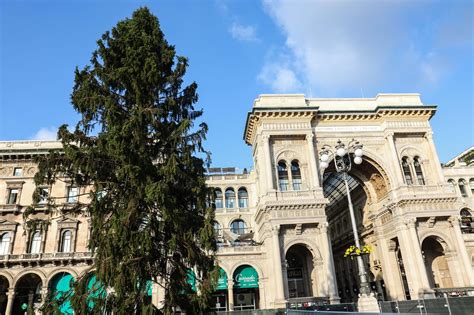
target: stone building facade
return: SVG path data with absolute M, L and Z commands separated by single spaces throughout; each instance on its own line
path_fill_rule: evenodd
M 308 99 L 302 94 L 291 95 L 260 95 L 248 115 L 244 133 L 244 141 L 253 148 L 253 170 L 235 173 L 235 169 L 210 169 L 207 182 L 215 191 L 216 219 L 215 226 L 218 244 L 217 256 L 222 269 L 214 304 L 215 310 L 283 307 L 287 303 L 334 303 L 356 301 L 359 288 L 356 261 L 343 257 L 345 249 L 353 243 L 347 201 L 340 176 L 331 164 L 324 170 L 319 165 L 319 154 L 323 145 L 334 145 L 339 139 L 346 143 L 355 138 L 365 147 L 363 164 L 352 166 L 349 181 L 359 234 L 363 243 L 371 246 L 372 252 L 364 257 L 372 287 L 379 299 L 400 300 L 431 296 L 446 291 L 469 292 L 474 286 L 474 225 L 471 217 L 474 206 L 474 166 L 471 162 L 474 147 L 442 166 L 437 154 L 429 121 L 437 107 L 423 104 L 418 94 L 379 94 L 375 98 L 335 99 Z M 23 221 L 22 212 L 32 201 L 32 194 L 36 189 L 41 196 L 61 197 L 66 204 L 79 201 L 88 187 L 74 187 L 65 179 L 49 187 L 35 187 L 33 180 L 36 168 L 31 158 L 61 145 L 55 141 L 2 141 L 0 145 L 0 314 L 14 314 L 24 303 L 38 305 L 48 291 L 64 286 L 65 281 L 83 275 L 90 270 L 92 255 L 87 248 L 89 230 L 87 217 L 71 217 L 58 213 L 50 225 L 31 228 Z M 154 283 L 151 300 L 159 306 L 165 293 Z M 51 215 L 47 207 L 38 207 L 34 216 L 40 219 Z

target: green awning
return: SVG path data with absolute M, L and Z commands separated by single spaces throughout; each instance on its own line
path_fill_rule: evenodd
M 228 278 L 226 273 L 221 267 L 219 270 L 219 278 L 218 278 L 216 290 L 226 290 L 227 288 Z
M 73 314 L 73 311 L 70 300 L 70 294 L 72 294 L 72 288 L 71 288 L 73 280 L 74 280 L 72 275 L 68 273 L 63 273 L 56 275 L 53 279 L 51 283 L 51 287 L 52 299 L 56 301 L 60 301 L 59 310 L 62 314 Z
M 152 296 L 153 283 L 152 280 L 148 280 L 146 283 L 146 288 L 147 296 Z
M 106 291 L 102 283 L 98 281 L 95 275 L 92 275 L 89 280 L 87 285 L 87 289 L 89 293 L 88 297 L 87 298 L 87 305 L 89 309 L 93 309 L 95 302 L 96 299 L 102 298 L 106 296 Z
M 197 291 L 196 286 L 196 277 L 194 271 L 192 269 L 188 269 L 187 272 L 187 282 L 191 287 L 192 291 L 195 292 Z
M 258 274 L 254 268 L 250 266 L 240 266 L 234 273 L 234 288 L 258 288 Z

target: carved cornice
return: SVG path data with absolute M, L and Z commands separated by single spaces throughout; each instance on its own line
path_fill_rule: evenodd
M 289 119 L 294 118 L 308 118 L 308 121 L 311 121 L 314 116 L 317 109 L 300 108 L 282 109 L 277 108 L 273 109 L 254 108 L 248 115 L 243 137 L 246 143 L 250 145 L 254 142 L 256 134 L 257 124 L 264 118 L 285 118 Z M 294 127 L 301 130 L 302 126 L 300 126 L 296 123 Z M 289 122 L 284 124 L 290 124 Z
M 457 199 L 457 197 L 444 197 L 428 196 L 430 197 L 418 198 L 408 198 L 400 200 L 397 202 L 397 206 L 402 207 L 402 206 L 411 205 L 418 204 L 416 205 L 423 204 L 439 204 L 454 203 Z
M 320 121 L 381 121 L 387 118 L 395 118 L 402 117 L 405 119 L 409 117 L 423 118 L 429 120 L 433 116 L 436 111 L 436 107 L 432 106 L 406 106 L 398 108 L 388 107 L 378 107 L 373 111 L 352 111 L 354 112 L 346 111 L 325 111 L 327 112 L 319 111 L 316 118 Z

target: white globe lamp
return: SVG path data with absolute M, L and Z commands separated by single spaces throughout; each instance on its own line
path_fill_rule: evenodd
M 346 153 L 346 149 L 344 147 L 340 147 L 336 150 L 336 154 L 341 157 L 343 157 Z
M 323 162 L 327 162 L 329 159 L 329 155 L 327 153 L 323 153 L 320 157 L 320 160 Z
M 354 159 L 354 163 L 358 165 L 359 165 L 361 164 L 363 160 L 362 161 L 362 157 L 358 156 L 357 155 Z
M 363 155 L 363 150 L 361 148 L 357 148 L 354 152 L 355 156 L 358 157 L 362 157 Z
M 328 163 L 324 161 L 321 161 L 320 163 L 320 167 L 323 168 L 327 168 L 328 167 Z

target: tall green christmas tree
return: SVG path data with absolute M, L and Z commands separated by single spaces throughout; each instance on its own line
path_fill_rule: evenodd
M 190 314 L 195 314 L 206 308 L 217 274 L 213 253 L 215 249 L 213 225 L 214 213 L 207 199 L 209 195 L 205 183 L 205 161 L 199 156 L 206 156 L 202 145 L 207 129 L 205 123 L 195 124 L 203 111 L 193 108 L 198 99 L 196 82 L 183 87 L 183 80 L 188 64 L 186 58 L 176 55 L 175 48 L 166 41 L 155 16 L 145 7 L 134 12 L 132 18 L 121 21 L 97 41 L 98 48 L 94 51 L 89 65 L 75 72 L 75 82 L 71 97 L 73 107 L 81 116 L 73 132 L 64 125 L 59 128 L 58 135 L 64 150 L 54 151 L 39 160 L 39 171 L 35 178 L 36 184 L 53 183 L 61 178 L 68 178 L 74 185 L 91 188 L 88 194 L 90 201 L 67 210 L 72 214 L 87 214 L 91 220 L 91 232 L 89 248 L 95 253 L 93 271 L 99 285 L 99 293 L 86 292 L 91 280 L 85 277 L 76 281 L 74 293 L 69 296 L 77 314 L 102 312 L 106 309 L 116 314 L 133 314 L 154 311 L 148 296 L 150 281 L 163 285 L 166 291 L 164 313 L 171 313 L 178 307 Z M 189 282 L 190 269 L 196 273 L 197 289 Z M 51 206 L 65 214 L 58 201 L 51 200 Z

